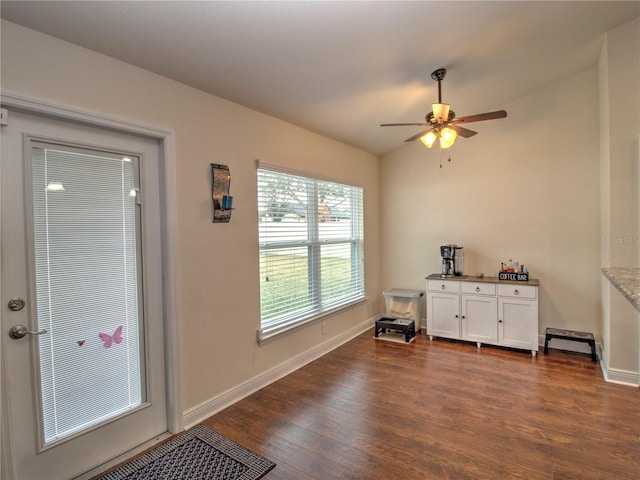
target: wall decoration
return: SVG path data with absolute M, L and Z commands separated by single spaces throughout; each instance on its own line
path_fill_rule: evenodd
M 229 195 L 230 181 L 230 173 L 228 165 L 215 164 L 211 163 L 212 173 L 212 198 L 214 210 L 213 215 L 213 223 L 226 223 L 230 222 L 233 201 L 233 197 Z
M 112 335 L 105 333 L 98 333 L 99 338 L 103 341 L 104 348 L 110 348 L 114 343 L 119 345 L 122 341 L 121 333 L 122 333 L 123 326 L 118 326 Z

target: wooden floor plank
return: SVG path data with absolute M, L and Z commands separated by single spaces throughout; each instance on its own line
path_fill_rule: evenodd
M 339 480 L 374 479 L 582 479 L 640 479 L 640 389 L 605 383 L 599 365 L 590 361 L 590 355 L 550 350 L 550 354 L 533 357 L 527 352 L 491 347 L 476 348 L 475 343 L 453 342 L 419 335 L 414 343 L 400 344 L 372 339 L 370 331 L 206 420 L 205 424 L 235 441 L 267 457 L 279 464 L 266 478 L 270 480 L 307 479 Z

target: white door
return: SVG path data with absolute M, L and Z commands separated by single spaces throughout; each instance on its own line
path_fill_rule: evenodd
M 2 226 L 1 286 L 3 373 L 3 460 L 16 479 L 71 479 L 167 431 L 167 420 L 163 344 L 163 327 L 159 157 L 157 140 L 115 133 L 10 111 L 8 125 L 2 127 L 1 202 Z

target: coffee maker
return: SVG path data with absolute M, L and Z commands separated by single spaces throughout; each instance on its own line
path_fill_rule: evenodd
M 447 245 L 443 245 L 440 247 L 442 260 L 442 266 L 441 277 L 447 277 L 462 276 L 463 272 L 463 253 L 462 251 L 463 247 L 452 244 Z

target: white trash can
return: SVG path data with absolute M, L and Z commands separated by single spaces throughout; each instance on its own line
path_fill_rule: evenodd
M 416 333 L 420 332 L 421 326 L 421 311 L 422 299 L 424 292 L 419 290 L 403 289 L 395 288 L 384 292 L 386 307 L 386 315 L 393 318 L 409 319 L 414 321 Z

